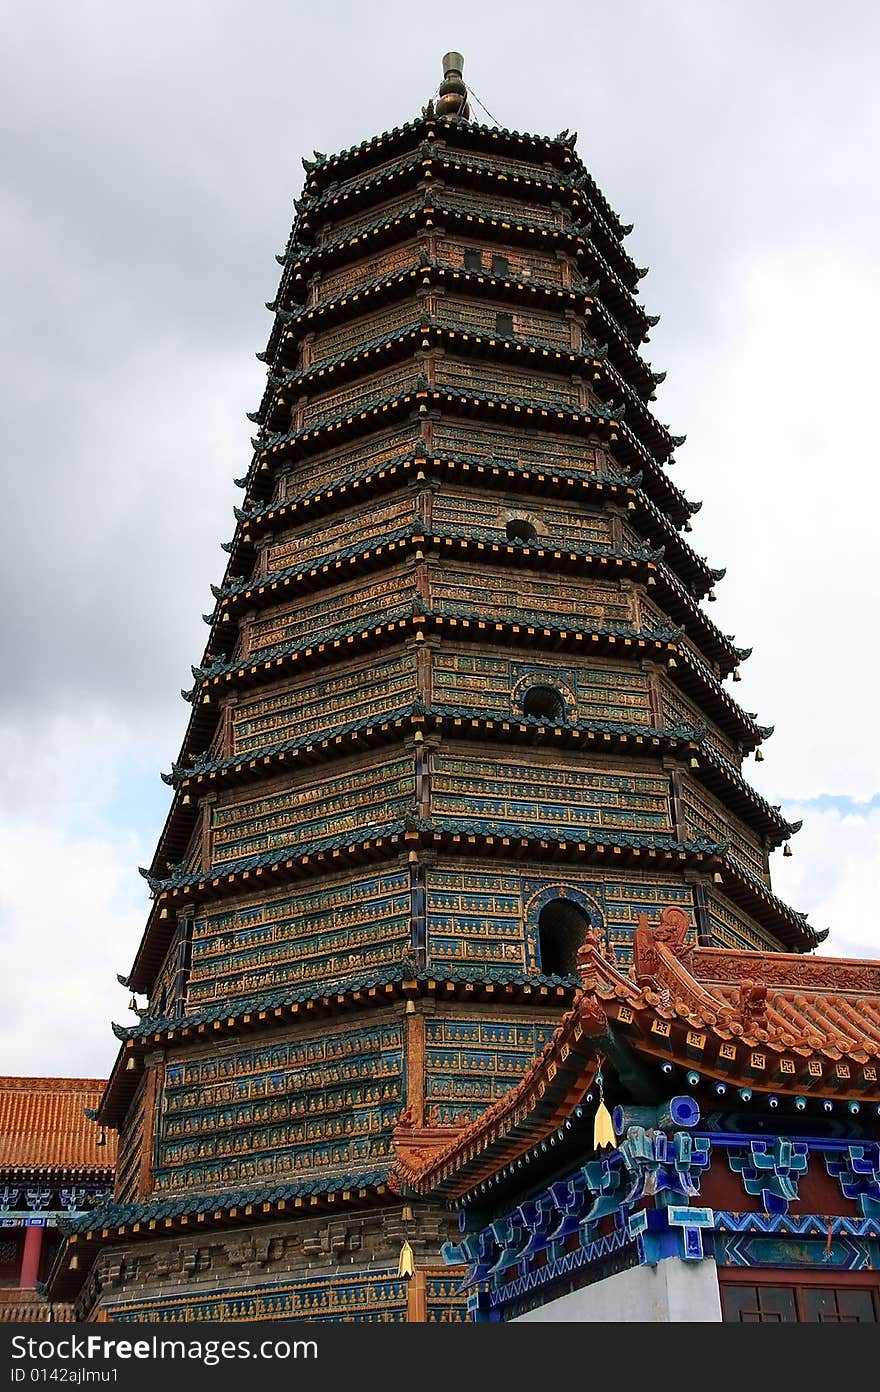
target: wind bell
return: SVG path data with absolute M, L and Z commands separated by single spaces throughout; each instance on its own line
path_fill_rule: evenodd
M 599 1092 L 599 1103 L 594 1118 L 594 1134 L 593 1139 L 594 1149 L 599 1150 L 607 1146 L 616 1149 L 616 1140 L 611 1115 L 604 1101 L 603 1076 L 600 1068 L 596 1075 L 596 1082 Z

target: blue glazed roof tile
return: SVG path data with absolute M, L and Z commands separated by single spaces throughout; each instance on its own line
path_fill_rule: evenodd
M 84 1233 L 156 1219 L 172 1218 L 265 1203 L 272 1204 L 310 1195 L 373 1187 L 383 1184 L 388 1180 L 390 1171 L 386 1168 L 299 1180 L 285 1184 L 207 1194 L 191 1194 L 170 1198 L 154 1198 L 138 1203 L 107 1203 L 74 1218 L 58 1222 L 58 1226 L 65 1235 Z

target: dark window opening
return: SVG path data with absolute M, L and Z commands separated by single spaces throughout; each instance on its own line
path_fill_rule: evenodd
M 500 335 L 508 337 L 513 337 L 514 333 L 514 325 L 512 313 L 501 312 L 496 315 L 496 332 Z
M 554 687 L 538 685 L 529 689 L 524 697 L 523 704 L 524 713 L 528 716 L 560 723 L 565 720 L 565 706 L 563 698 Z
M 726 1322 L 765 1323 L 798 1322 L 793 1289 L 785 1287 L 737 1285 L 723 1288 L 723 1317 Z
M 192 946 L 193 920 L 190 916 L 180 919 L 177 937 L 177 961 L 172 990 L 172 1013 L 176 1018 L 186 1013 L 187 996 L 192 959 Z
M 501 255 L 493 254 L 491 261 L 491 267 L 493 275 L 507 277 L 509 273 L 509 265 L 507 257 Z
M 867 1289 L 841 1289 L 814 1287 L 804 1287 L 800 1292 L 801 1322 L 835 1322 L 840 1323 L 877 1322 L 872 1293 Z
M 479 271 L 483 270 L 482 254 L 481 250 L 477 248 L 466 248 L 464 252 L 464 268 L 468 271 Z
M 878 1322 L 878 1290 L 859 1286 L 828 1287 L 815 1284 L 773 1285 L 729 1283 L 723 1282 L 721 1288 L 723 1319 L 728 1322 L 830 1322 L 835 1323 Z
M 506 525 L 506 535 L 508 540 L 513 541 L 527 542 L 532 540 L 538 535 L 535 526 L 525 518 L 513 518 Z
M 588 917 L 577 905 L 566 899 L 558 898 L 547 903 L 541 911 L 538 923 L 538 942 L 540 971 L 546 975 L 570 975 L 575 973 L 577 968 L 577 953 L 585 938 L 589 923 Z

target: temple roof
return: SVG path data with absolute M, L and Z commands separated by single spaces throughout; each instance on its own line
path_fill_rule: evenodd
M 539 846 L 549 844 L 581 854 L 613 847 L 648 853 L 663 852 L 667 858 L 721 858 L 728 845 L 702 836 L 684 840 L 667 830 L 633 831 L 616 827 L 576 828 L 568 839 L 559 840 L 557 827 L 550 821 L 530 823 L 517 819 L 515 823 L 439 815 L 428 819 L 409 813 L 404 818 L 372 826 L 366 839 L 359 833 L 346 832 L 237 859 L 194 872 L 188 871 L 185 864 L 175 867 L 166 877 L 156 878 L 141 866 L 141 873 L 156 896 L 180 890 L 221 891 L 237 879 L 246 880 L 252 871 L 304 863 L 324 852 L 367 850 L 395 843 L 407 833 L 412 839 L 457 840 L 463 837 L 486 838 L 507 848 L 515 846 L 514 854 L 532 842 Z
M 772 1107 L 790 1101 L 802 1110 L 819 1098 L 823 1107 L 880 1102 L 880 961 L 694 947 L 687 942 L 687 918 L 679 908 L 669 908 L 655 926 L 642 914 L 634 939 L 634 965 L 626 977 L 602 952 L 597 936 L 589 939 L 579 953 L 580 987 L 569 1010 L 526 1076 L 464 1131 L 450 1132 L 447 1144 L 420 1147 L 411 1127 L 397 1128 L 398 1172 L 402 1184 L 417 1192 L 458 1198 L 551 1138 L 566 1121 L 580 1115 L 587 1091 L 605 1057 L 634 1056 L 636 1067 L 660 1064 L 665 1074 L 685 1069 L 690 1087 L 712 1083 L 718 1093 L 736 1085 L 744 1106 L 759 1092 Z
M 112 1026 L 122 1044 L 98 1111 L 99 1121 L 115 1128 L 123 1122 L 142 1078 L 141 1061 L 150 1048 L 188 1040 L 217 1041 L 261 1029 L 276 1029 L 286 1023 L 315 1019 L 327 1013 L 337 1016 L 342 1009 L 355 1011 L 418 995 L 447 1000 L 513 1000 L 519 1005 L 558 1006 L 570 1000 L 578 978 L 527 972 L 516 966 L 484 965 L 475 968 L 446 964 L 418 969 L 411 957 L 406 957 L 347 978 L 324 979 L 294 987 L 284 987 L 208 1005 L 204 1009 L 176 1017 L 145 1017 L 137 1027 Z
M 162 781 L 175 787 L 188 780 L 198 781 L 213 774 L 245 772 L 258 775 L 268 769 L 277 771 L 279 754 L 314 750 L 323 759 L 330 744 L 341 744 L 346 735 L 400 726 L 405 722 L 419 724 L 432 720 L 440 727 L 451 721 L 457 728 L 478 730 L 481 738 L 489 731 L 504 734 L 522 734 L 531 731 L 552 732 L 571 742 L 591 742 L 597 736 L 620 736 L 624 747 L 643 752 L 646 742 L 664 750 L 681 745 L 702 747 L 702 730 L 682 724 L 664 729 L 636 722 L 585 719 L 577 724 L 557 725 L 548 717 L 490 712 L 461 704 L 426 703 L 416 700 L 378 716 L 372 715 L 327 728 L 319 734 L 310 733 L 256 748 L 247 753 L 221 757 L 206 756 L 187 767 L 173 764 L 171 774 L 161 773 Z M 791 825 L 779 818 L 777 823 L 790 833 Z
M 618 444 L 618 454 L 626 469 L 641 471 L 643 486 L 657 506 L 663 508 L 676 523 L 683 523 L 700 508 L 700 503 L 688 500 L 672 482 L 668 474 L 624 421 L 619 410 L 603 415 L 596 409 L 578 409 L 559 403 L 536 405 L 534 401 L 515 394 L 477 391 L 470 387 L 466 391 L 448 386 L 429 387 L 422 375 L 415 376 L 415 359 L 413 382 L 383 396 L 377 384 L 377 395 L 338 415 L 329 415 L 301 429 L 264 433 L 251 439 L 255 455 L 247 475 L 234 482 L 247 490 L 247 506 L 267 499 L 272 477 L 269 457 L 278 455 L 273 464 L 302 459 L 325 448 L 356 429 L 361 433 L 375 420 L 385 425 L 410 411 L 414 402 L 449 411 L 456 416 L 487 413 L 517 424 L 517 417 L 528 417 L 530 424 L 549 429 L 578 432 L 585 424 Z
M 329 156 L 314 150 L 315 161 L 302 160 L 304 169 L 314 177 L 317 187 L 345 176 L 345 166 L 358 167 L 388 149 L 404 148 L 430 131 L 442 132 L 443 138 L 466 147 L 472 144 L 481 146 L 495 142 L 499 149 L 513 148 L 519 151 L 524 147 L 535 151 L 534 159 L 553 157 L 562 163 L 583 170 L 581 162 L 572 155 L 577 135 L 562 131 L 554 138 L 470 121 L 463 123 L 424 113 L 420 117 Z M 606 215 L 617 222 L 617 216 L 600 194 L 602 208 Z
M 253 1017 L 274 1016 L 268 1023 L 277 1024 L 275 1012 L 303 1003 L 328 1001 L 338 1007 L 343 999 L 355 1001 L 360 994 L 372 995 L 382 987 L 404 983 L 412 991 L 437 984 L 488 988 L 489 996 L 499 988 L 524 988 L 525 995 L 545 996 L 548 990 L 569 992 L 577 983 L 577 977 L 542 973 L 491 963 L 476 967 L 439 963 L 430 967 L 417 968 L 408 957 L 383 967 L 368 969 L 344 978 L 310 981 L 299 987 L 282 987 L 243 997 L 222 1000 L 198 1011 L 176 1016 L 165 1015 L 142 1018 L 138 1025 L 127 1027 L 113 1024 L 113 1031 L 121 1041 L 144 1039 L 176 1039 L 219 1021 L 232 1033 L 236 1025 L 256 1026 Z M 467 991 L 467 997 L 473 999 L 474 991 Z
M 157 1194 L 145 1201 L 133 1203 L 108 1203 L 99 1208 L 65 1221 L 62 1226 L 66 1233 L 91 1234 L 111 1226 L 121 1229 L 140 1222 L 173 1220 L 186 1215 L 225 1213 L 240 1208 L 248 1212 L 251 1206 L 259 1206 L 259 1216 L 266 1214 L 277 1218 L 278 1206 L 299 1198 L 344 1193 L 347 1199 L 350 1191 L 380 1190 L 388 1177 L 388 1170 L 367 1170 L 330 1176 L 321 1175 L 295 1181 L 288 1184 L 197 1195 L 192 1194 L 165 1196 Z
M 383 1168 L 328 1176 L 318 1175 L 284 1184 L 202 1194 L 155 1195 L 138 1203 L 108 1203 L 75 1218 L 65 1220 L 58 1225 L 69 1241 L 59 1250 L 46 1284 L 53 1300 L 71 1298 L 81 1286 L 95 1251 L 108 1239 L 147 1239 L 179 1232 L 228 1228 L 241 1220 L 250 1225 L 296 1215 L 324 1213 L 351 1205 L 382 1202 L 394 1197 L 388 1188 L 389 1171 Z
M 106 1145 L 97 1146 L 98 1128 L 87 1118 L 85 1109 L 98 1106 L 106 1082 L 96 1079 L 4 1077 L 0 1081 L 0 1170 L 112 1170 L 115 1163 L 115 1137 L 106 1137 Z
M 458 453 L 453 457 L 444 452 L 421 453 L 416 447 L 390 461 L 363 463 L 342 473 L 337 481 L 278 500 L 277 496 L 247 508 L 234 508 L 236 520 L 246 524 L 246 536 L 240 530 L 226 547 L 233 555 L 229 574 L 234 567 L 241 571 L 253 563 L 253 551 L 248 551 L 248 561 L 240 559 L 243 548 L 252 546 L 254 533 L 266 534 L 289 527 L 307 513 L 321 513 L 337 506 L 343 494 L 357 490 L 365 498 L 367 487 L 395 488 L 418 470 L 465 478 L 485 488 L 497 479 L 506 479 L 517 486 L 545 491 L 562 487 L 570 494 L 624 499 L 632 511 L 645 513 L 645 524 L 659 529 L 667 557 L 673 554 L 675 572 L 703 591 L 725 575 L 725 570 L 712 567 L 704 556 L 698 555 L 641 488 L 641 473 L 615 474 L 608 470 L 600 475 L 578 475 L 562 468 L 547 471 L 506 459 Z M 215 615 L 206 615 L 206 622 L 215 623 Z
M 484 615 L 475 608 L 443 600 L 442 596 L 432 607 L 417 599 L 405 599 L 383 611 L 384 624 L 374 625 L 371 615 L 328 630 L 321 635 L 321 641 L 303 647 L 293 643 L 280 643 L 243 658 L 240 654 L 228 659 L 219 656 L 203 667 L 192 669 L 197 686 L 181 694 L 192 702 L 200 684 L 223 684 L 233 677 L 254 679 L 260 671 L 270 674 L 284 657 L 301 663 L 308 654 L 317 653 L 322 657 L 334 646 L 351 648 L 349 637 L 376 635 L 393 631 L 389 620 L 396 621 L 400 630 L 433 624 L 442 626 L 445 620 L 455 620 L 457 629 L 466 631 L 470 625 L 476 626 L 480 634 L 487 632 L 509 642 L 523 632 L 528 640 L 538 636 L 551 639 L 570 637 L 575 646 L 587 642 L 598 645 L 603 641 L 624 648 L 648 649 L 667 660 L 671 652 L 680 652 L 676 644 L 682 630 L 658 626 L 650 631 L 621 622 L 616 625 L 594 623 L 563 629 L 550 627 L 539 614 L 523 609 L 511 620 L 498 619 L 493 615 Z M 756 727 L 728 697 L 728 704 L 740 714 L 746 735 Z

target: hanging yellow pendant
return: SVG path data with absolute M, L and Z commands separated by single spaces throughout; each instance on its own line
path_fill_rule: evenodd
M 414 1252 L 408 1240 L 404 1240 L 399 1256 L 398 1277 L 406 1276 L 411 1277 L 414 1273 Z
M 616 1148 L 616 1140 L 611 1115 L 603 1099 L 599 1103 L 594 1119 L 594 1148 L 598 1150 L 606 1146 Z

